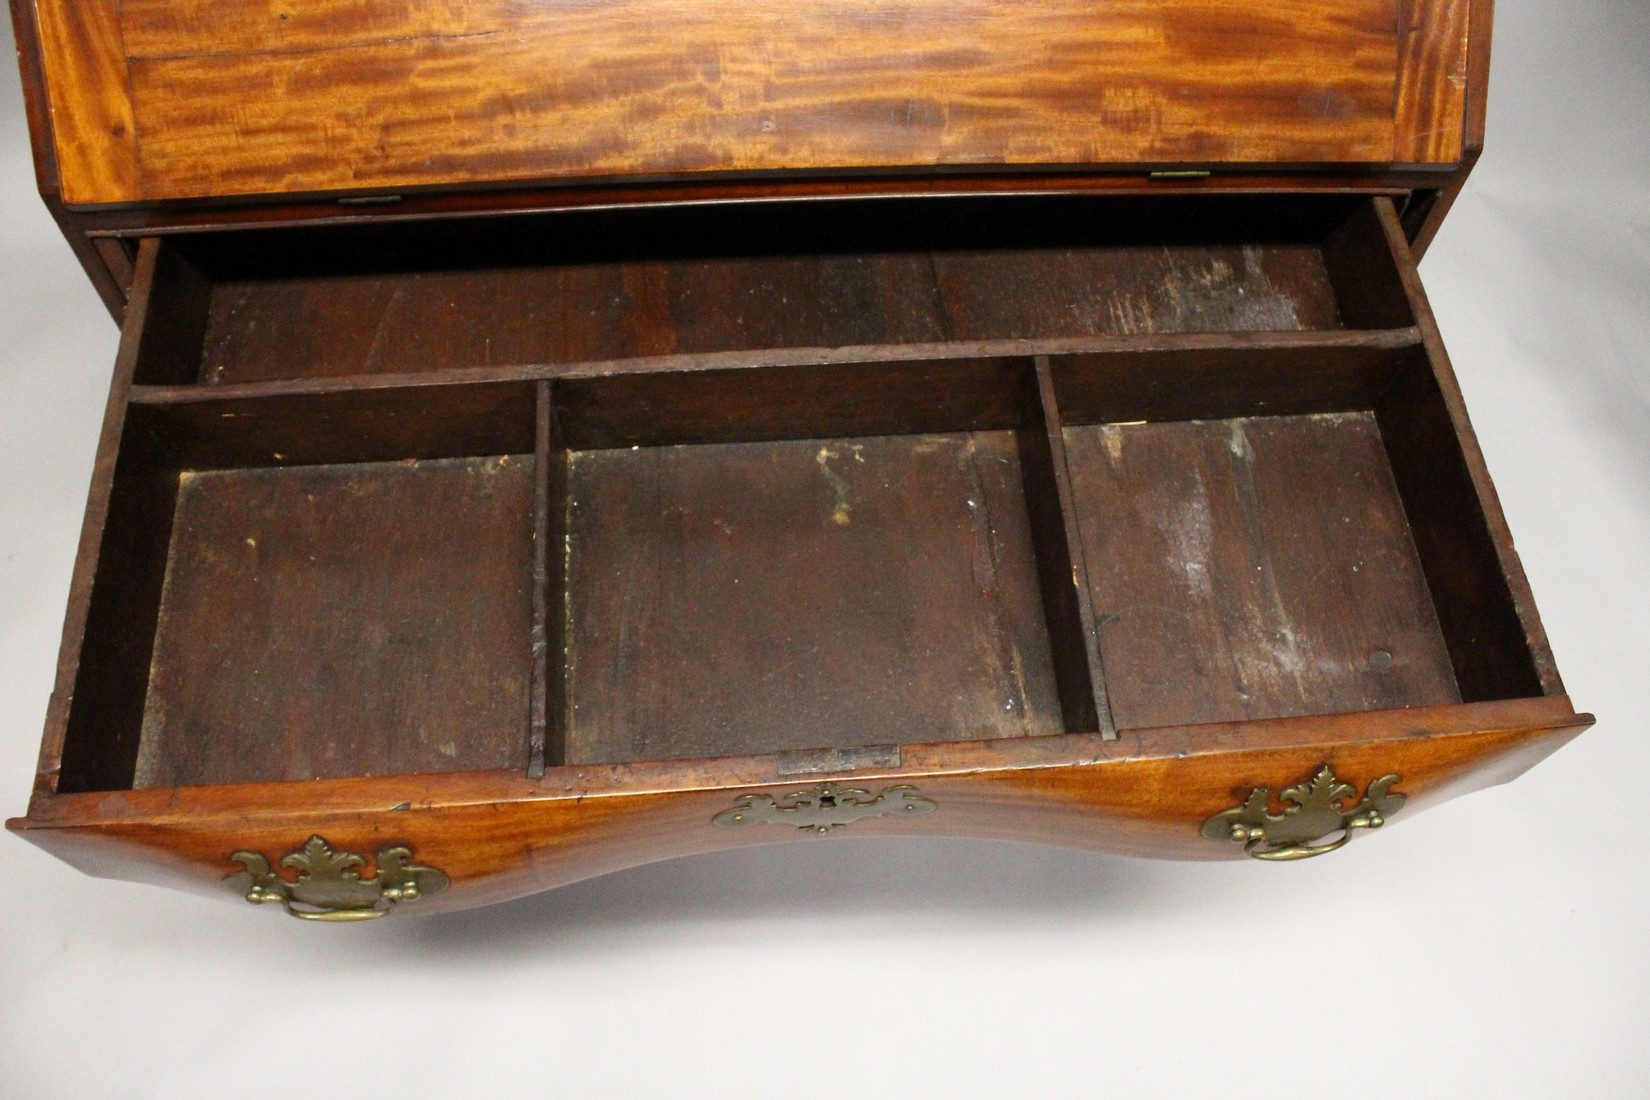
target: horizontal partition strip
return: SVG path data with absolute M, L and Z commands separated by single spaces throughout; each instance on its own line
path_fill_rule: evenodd
M 130 396 L 133 404 L 167 405 L 293 395 L 329 394 L 361 390 L 614 377 L 637 374 L 722 371 L 794 366 L 863 364 L 1120 353 L 1145 353 L 1211 350 L 1267 351 L 1310 349 L 1397 349 L 1419 345 L 1422 338 L 1418 327 L 1388 329 L 1144 334 L 1034 340 L 963 341 L 814 348 L 769 349 L 656 356 L 627 359 L 493 367 L 451 368 L 413 373 L 346 375 L 213 385 L 132 386 Z

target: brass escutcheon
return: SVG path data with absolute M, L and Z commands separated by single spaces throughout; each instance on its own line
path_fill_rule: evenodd
M 234 851 L 229 858 L 245 868 L 226 877 L 226 883 L 252 903 L 280 902 L 289 914 L 300 919 L 333 922 L 362 921 L 386 916 L 399 903 L 438 893 L 449 886 L 449 877 L 437 869 L 411 863 L 411 850 L 405 847 L 382 848 L 376 853 L 377 871 L 369 878 L 362 878 L 359 869 L 365 866 L 364 857 L 345 851 L 336 851 L 321 837 L 315 834 L 299 849 L 280 859 L 279 866 L 296 870 L 296 880 L 289 880 L 271 868 L 269 860 L 258 852 Z
M 1341 782 L 1326 763 L 1309 781 L 1282 790 L 1281 797 L 1285 805 L 1281 814 L 1270 813 L 1270 788 L 1255 787 L 1241 806 L 1211 816 L 1201 827 L 1202 836 L 1244 844 L 1244 852 L 1254 858 L 1273 861 L 1290 861 L 1325 854 L 1346 845 L 1357 830 L 1378 828 L 1405 803 L 1406 796 L 1389 790 L 1401 777 L 1391 773 L 1371 782 L 1362 798 L 1348 807 L 1345 803 L 1356 795 L 1356 787 Z M 1324 839 L 1338 833 L 1333 841 Z
M 752 794 L 739 797 L 732 808 L 721 811 L 712 818 L 713 824 L 727 828 L 738 828 L 756 824 L 788 824 L 803 830 L 824 833 L 858 820 L 889 815 L 911 815 L 929 813 L 938 807 L 934 801 L 918 794 L 913 786 L 905 785 L 889 787 L 874 796 L 864 789 L 839 787 L 829 783 L 786 794 L 778 799 L 766 794 Z

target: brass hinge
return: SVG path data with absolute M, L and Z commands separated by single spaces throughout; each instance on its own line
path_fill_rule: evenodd
M 1207 170 L 1162 170 L 1149 172 L 1149 178 L 1156 180 L 1184 180 L 1201 179 L 1209 177 L 1211 173 Z

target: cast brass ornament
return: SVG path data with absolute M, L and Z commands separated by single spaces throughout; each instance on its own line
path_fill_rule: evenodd
M 369 878 L 362 878 L 359 868 L 366 866 L 363 857 L 346 851 L 335 851 L 322 837 L 314 835 L 298 850 L 283 856 L 279 866 L 296 870 L 295 882 L 272 870 L 268 858 L 256 852 L 236 851 L 229 858 L 246 868 L 227 877 L 226 881 L 252 903 L 280 902 L 289 914 L 302 919 L 333 922 L 366 920 L 386 916 L 399 903 L 446 890 L 451 880 L 440 870 L 410 863 L 411 851 L 405 847 L 382 848 L 376 853 L 377 871 Z
M 893 815 L 912 815 L 929 813 L 937 808 L 937 803 L 918 794 L 913 786 L 900 785 L 887 788 L 873 797 L 867 790 L 825 784 L 787 794 L 778 799 L 766 794 L 745 795 L 738 798 L 734 806 L 715 815 L 712 820 L 716 826 L 738 828 L 754 824 L 788 824 L 803 830 L 823 833 L 861 819 Z
M 1270 788 L 1256 787 L 1241 806 L 1218 813 L 1203 823 L 1201 831 L 1206 838 L 1242 843 L 1247 854 L 1258 859 L 1281 861 L 1303 859 L 1333 851 L 1347 844 L 1357 830 L 1378 828 L 1404 805 L 1406 795 L 1388 792 L 1401 778 L 1391 773 L 1371 782 L 1361 800 L 1348 807 L 1344 803 L 1356 795 L 1356 788 L 1338 780 L 1327 763 L 1308 782 L 1282 790 L 1281 798 L 1285 804 L 1282 814 L 1270 814 Z M 1339 833 L 1335 840 L 1324 842 L 1326 837 Z

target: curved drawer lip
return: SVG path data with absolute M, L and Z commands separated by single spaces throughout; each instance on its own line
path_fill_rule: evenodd
M 1274 806 L 1328 769 L 1344 791 L 1396 788 L 1406 822 L 1429 805 L 1515 778 L 1592 723 L 1561 697 L 1124 732 L 1115 742 L 1084 734 L 1000 742 L 909 746 L 900 767 L 779 776 L 777 756 L 553 769 L 537 782 L 515 770 L 37 796 L 31 816 L 7 823 L 27 839 L 88 874 L 179 889 L 222 900 L 270 900 L 246 892 L 247 863 L 274 868 L 310 849 L 338 851 L 375 882 L 385 858 L 432 868 L 448 886 L 407 911 L 439 913 L 499 903 L 654 862 L 724 850 L 831 836 L 937 838 L 1018 842 L 1143 858 L 1203 861 L 1246 859 L 1246 847 L 1207 832 L 1209 822 L 1265 790 Z M 775 818 L 748 828 L 717 827 L 730 811 L 771 798 L 787 806 L 832 793 L 864 806 L 892 793 L 898 802 L 913 795 L 929 813 L 848 815 L 822 830 Z M 282 883 L 301 882 L 278 870 Z
M 900 746 L 899 765 L 782 774 L 777 754 L 611 764 L 579 764 L 548 768 L 540 780 L 513 769 L 57 794 L 42 790 L 31 801 L 27 816 L 8 820 L 8 829 L 24 830 L 129 824 L 199 824 L 207 819 L 229 817 L 266 822 L 328 815 L 634 796 L 731 792 L 778 786 L 802 787 L 826 781 L 865 784 L 1069 768 L 1109 763 L 1262 754 L 1312 747 L 1327 753 L 1346 747 L 1516 731 L 1582 730 L 1594 722 L 1592 715 L 1575 711 L 1566 695 L 1539 698 L 1127 730 L 1114 741 L 1095 733 Z

